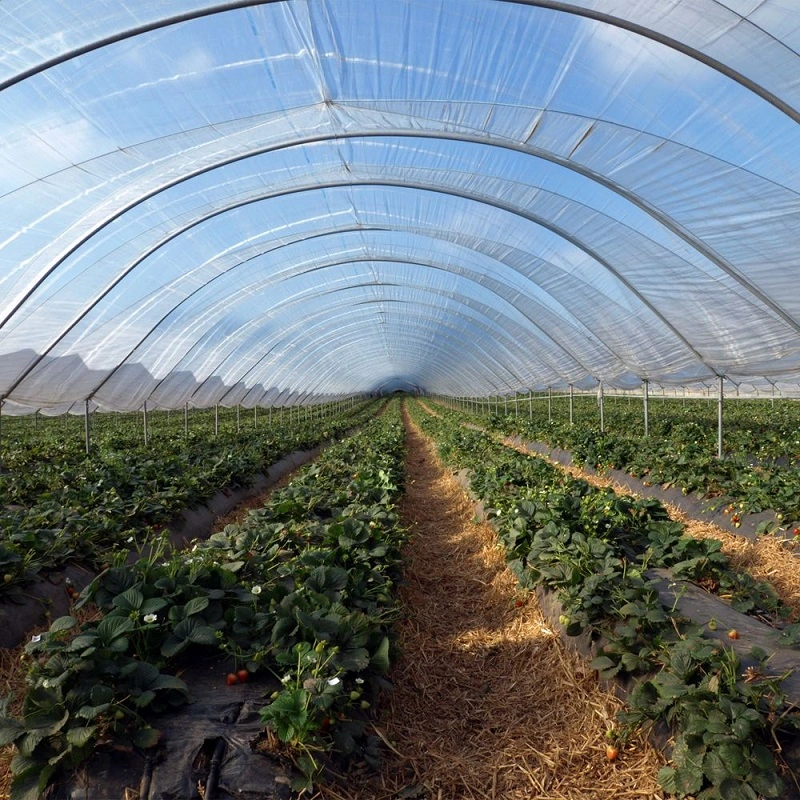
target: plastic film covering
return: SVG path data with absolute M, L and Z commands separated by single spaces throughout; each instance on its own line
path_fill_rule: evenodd
M 800 298 L 795 240 L 800 220 L 800 11 L 781 0 L 744 3 L 731 0 L 536 2 L 505 0 L 276 0 L 266 2 L 8 0 L 0 6 L 0 396 L 3 413 L 153 407 L 314 403 L 354 394 L 402 389 L 454 395 L 495 395 L 569 386 L 639 391 L 643 380 L 666 391 L 714 391 L 720 377 L 737 393 L 800 395 Z

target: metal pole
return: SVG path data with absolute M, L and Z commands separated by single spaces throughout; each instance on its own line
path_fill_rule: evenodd
M 529 390 L 529 419 L 533 420 L 532 419 L 532 409 L 533 405 L 532 400 L 532 392 L 533 391 Z
M 604 423 L 604 398 L 603 385 L 602 380 L 599 382 L 598 395 L 598 399 L 600 419 L 600 430 L 602 434 L 605 430 Z
M 236 415 L 237 433 L 241 432 L 240 431 L 240 406 L 241 405 L 237 404 L 236 411 Z
M 649 436 L 649 379 L 643 379 L 643 398 L 644 420 L 644 435 Z
M 218 437 L 219 427 L 219 419 L 218 404 L 215 404 L 214 427 L 214 435 Z
M 188 436 L 189 430 L 188 402 L 186 402 L 184 406 L 184 431 L 186 436 Z
M 89 405 L 89 401 L 87 398 L 85 401 L 85 411 L 84 415 L 85 419 L 85 451 L 87 456 L 90 455 L 90 428 Z
M 552 391 L 551 387 L 548 387 L 548 422 L 552 422 Z
M 574 389 L 573 384 L 569 383 L 569 419 L 570 425 L 574 424 Z
M 149 446 L 148 445 L 148 425 L 147 404 L 145 399 L 143 405 L 143 421 L 144 443 L 145 447 Z
M 723 457 L 723 403 L 724 399 L 723 376 L 719 375 L 719 382 L 718 405 L 718 440 L 717 457 L 722 460 Z
M 508 414 L 508 397 L 506 394 L 504 397 L 504 415 L 507 416 Z
M 258 419 L 257 412 L 258 408 L 257 406 L 258 405 L 254 406 L 254 428 L 257 429 Z

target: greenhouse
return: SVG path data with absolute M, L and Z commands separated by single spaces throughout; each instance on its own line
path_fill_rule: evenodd
M 0 6 L 0 645 L 6 677 L 0 691 L 0 798 L 202 800 L 313 797 L 337 800 L 696 798 L 727 800 L 800 797 L 800 354 L 800 6 L 785 0 L 5 0 Z

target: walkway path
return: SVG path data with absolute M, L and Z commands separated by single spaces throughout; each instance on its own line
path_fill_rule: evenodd
M 408 620 L 400 627 L 404 654 L 390 676 L 395 686 L 379 716 L 378 730 L 393 749 L 380 776 L 348 781 L 348 788 L 324 793 L 325 798 L 449 800 L 466 798 L 508 800 L 628 800 L 632 798 L 660 798 L 654 776 L 663 762 L 659 754 L 641 744 L 628 746 L 613 765 L 605 757 L 605 734 L 619 705 L 615 698 L 599 689 L 591 671 L 583 662 L 565 651 L 557 636 L 544 624 L 534 596 L 521 593 L 505 562 L 491 526 L 474 522 L 474 508 L 458 484 L 440 464 L 430 443 L 409 423 L 406 496 L 401 512 L 413 536 L 407 550 L 406 582 L 402 595 Z

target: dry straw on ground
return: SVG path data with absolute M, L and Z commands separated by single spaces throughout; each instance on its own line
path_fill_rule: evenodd
M 402 656 L 390 675 L 395 687 L 380 712 L 376 728 L 391 748 L 380 776 L 351 778 L 338 788 L 326 788 L 319 795 L 330 800 L 380 800 L 403 797 L 431 800 L 481 799 L 601 800 L 661 797 L 654 779 L 663 757 L 640 740 L 629 745 L 614 764 L 605 757 L 605 732 L 612 727 L 619 700 L 600 689 L 593 674 L 582 660 L 566 652 L 556 634 L 545 625 L 534 596 L 521 594 L 490 526 L 474 522 L 474 507 L 454 478 L 441 467 L 429 443 L 413 427 L 410 431 L 403 516 L 413 535 L 407 550 L 407 583 L 401 593 L 408 619 L 401 627 Z

